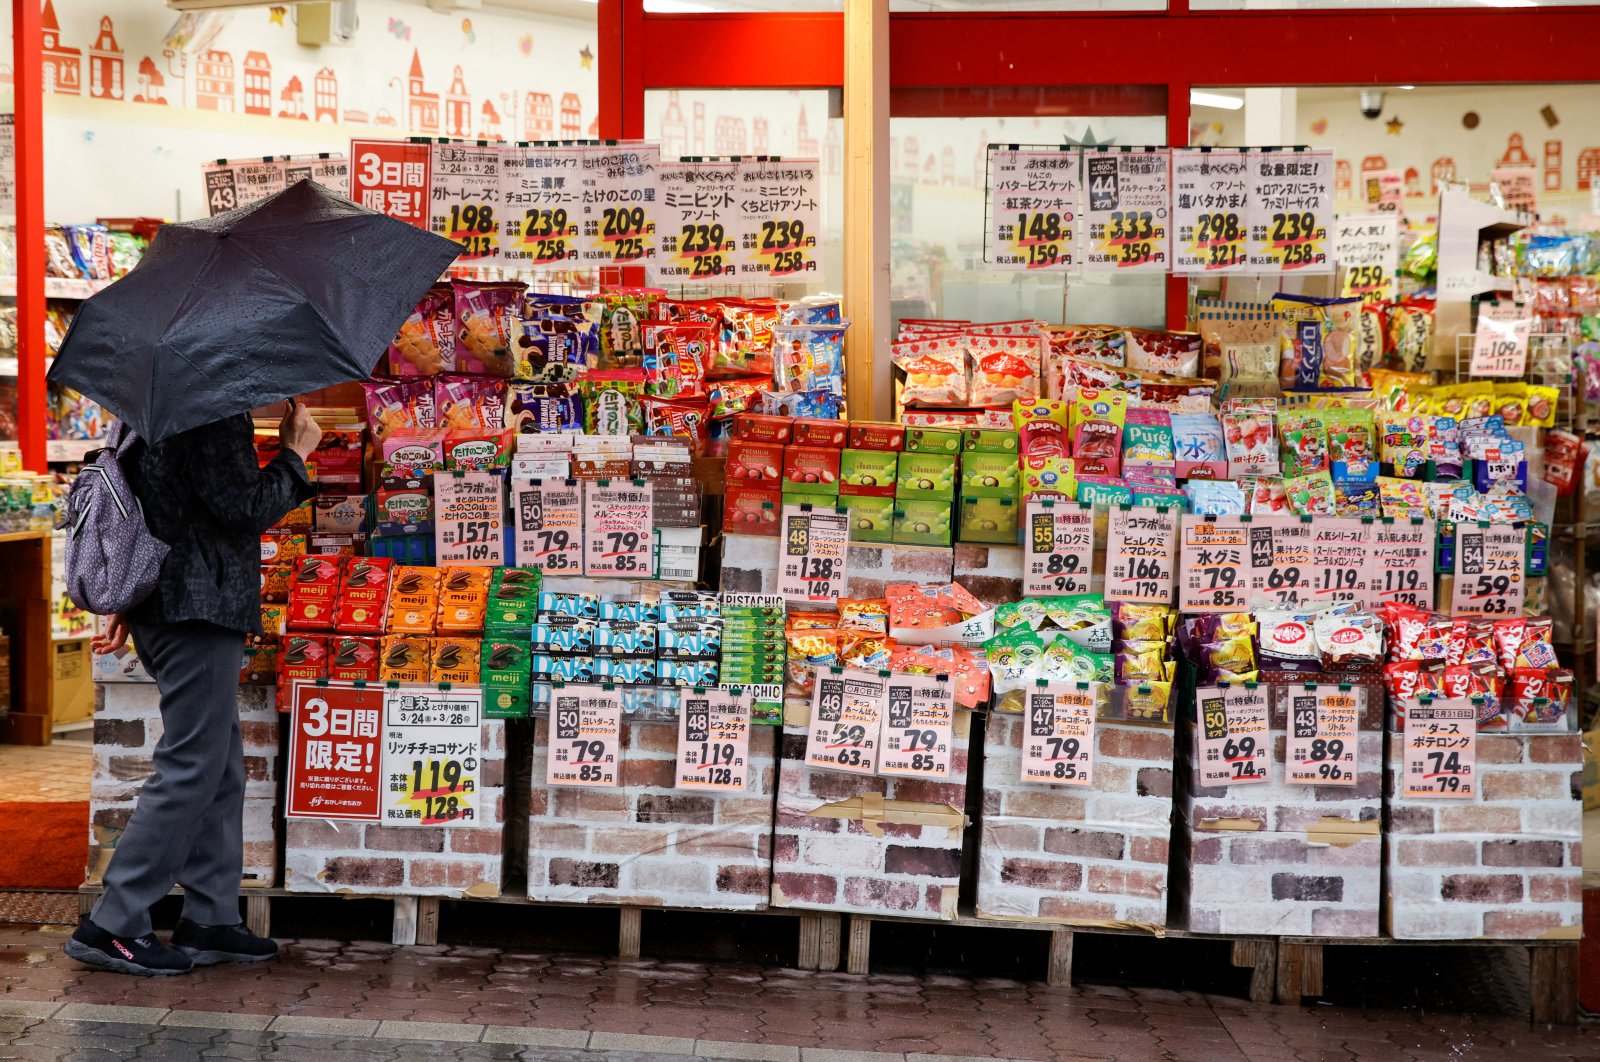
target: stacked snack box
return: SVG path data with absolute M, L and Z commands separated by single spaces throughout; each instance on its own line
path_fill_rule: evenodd
M 779 534 L 783 487 L 785 480 L 785 451 L 792 436 L 793 418 L 742 413 L 733 419 L 733 437 L 728 445 L 723 525 L 728 532 L 772 536 Z
M 850 536 L 852 540 L 870 542 L 888 542 L 893 540 L 896 489 L 899 460 L 905 444 L 905 430 L 900 424 L 857 422 L 849 425 L 848 446 L 841 454 L 839 494 L 850 516 Z
M 953 542 L 953 510 L 962 437 L 960 430 L 940 428 L 911 428 L 906 431 L 905 449 L 898 459 L 895 492 L 895 514 L 892 540 L 898 544 L 948 547 Z
M 493 570 L 490 578 L 481 652 L 480 673 L 485 692 L 485 715 L 501 718 L 527 717 L 529 709 L 529 687 L 532 671 L 531 633 L 538 610 L 542 573 L 534 568 L 502 568 Z
M 958 541 L 970 543 L 1016 544 L 1021 529 L 1020 471 L 1016 458 L 1019 437 L 1014 431 L 972 428 L 963 431 L 960 475 Z
M 720 600 L 723 634 L 721 664 L 721 681 L 723 685 L 749 688 L 752 693 L 752 721 L 764 723 L 781 723 L 786 660 L 785 601 L 779 596 L 723 593 Z

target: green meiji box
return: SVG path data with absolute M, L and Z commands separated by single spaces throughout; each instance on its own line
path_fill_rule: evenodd
M 960 515 L 957 540 L 964 543 L 982 543 L 1017 544 L 1022 505 L 1015 499 L 964 495 L 960 500 Z
M 850 525 L 849 537 L 853 541 L 878 542 L 889 542 L 893 540 L 893 518 L 897 503 L 895 498 L 851 496 L 840 499 L 848 505 Z
M 842 452 L 839 479 L 839 492 L 845 494 L 892 496 L 895 488 L 897 470 L 900 453 L 891 451 L 847 449 Z
M 968 452 L 976 452 L 1017 455 L 1019 451 L 1019 437 L 1016 431 L 997 429 L 964 429 L 963 434 L 963 451 Z
M 485 637 L 482 643 L 480 674 L 483 687 L 484 716 L 492 718 L 526 718 L 530 713 L 531 650 L 527 642 L 527 632 L 523 632 L 522 639 Z
M 897 509 L 893 527 L 893 541 L 897 544 L 949 547 L 952 540 L 952 512 L 950 500 L 903 499 L 896 500 Z
M 907 428 L 905 451 L 930 454 L 944 454 L 953 455 L 959 453 L 962 448 L 962 430 L 954 428 Z
M 1013 454 L 985 452 L 967 452 L 961 458 L 961 495 L 985 498 L 1016 498 L 1020 482 L 1018 458 Z
M 956 457 L 952 455 L 906 452 L 899 457 L 895 496 L 899 499 L 951 499 L 955 496 L 956 476 Z

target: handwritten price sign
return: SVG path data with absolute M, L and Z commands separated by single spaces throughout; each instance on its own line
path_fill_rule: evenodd
M 485 263 L 497 260 L 500 246 L 498 220 L 501 198 L 498 145 L 434 144 L 431 150 L 432 184 L 429 215 L 429 229 L 456 242 L 463 248 L 459 261 Z
M 1148 507 L 1124 509 L 1117 507 L 1109 513 L 1105 596 L 1108 601 L 1117 601 L 1171 604 L 1174 592 L 1174 570 L 1177 546 L 1177 514 L 1175 508 L 1164 511 Z
M 579 258 L 583 263 L 597 266 L 645 264 L 656 256 L 657 244 L 655 168 L 659 161 L 659 146 L 653 143 L 624 142 L 590 147 L 583 150 L 581 182 L 584 210 L 579 237 Z
M 991 149 L 989 153 L 989 225 L 986 233 L 985 258 L 995 269 L 1023 271 L 1067 271 L 1077 268 L 1080 215 L 1080 153 L 1075 150 L 1047 149 Z
M 505 536 L 503 521 L 505 483 L 501 476 L 493 473 L 477 472 L 452 473 L 440 472 L 433 475 L 436 511 L 435 530 L 437 564 L 500 566 L 504 564 Z
M 1093 785 L 1093 756 L 1095 740 L 1097 685 L 1085 683 L 1076 685 L 1049 685 L 1027 690 L 1026 699 L 1020 781 L 1027 783 L 1082 786 Z
M 1028 596 L 1070 595 L 1090 592 L 1094 541 L 1093 511 L 1071 502 L 1048 499 L 1029 500 L 1026 511 L 1027 544 L 1025 556 L 1024 593 Z
M 1257 151 L 1248 156 L 1251 176 L 1249 268 L 1254 272 L 1327 273 L 1334 267 L 1328 239 L 1333 220 L 1334 155 L 1331 150 Z
M 1202 515 L 1185 514 L 1180 521 L 1181 551 L 1180 557 L 1179 606 L 1182 611 L 1216 612 L 1241 611 L 1248 607 L 1248 535 L 1246 526 L 1236 518 L 1209 519 Z
M 737 263 L 740 279 L 776 279 L 816 271 L 820 225 L 819 162 L 815 159 L 758 159 L 745 159 L 738 165 L 738 209 L 742 255 Z
M 941 781 L 949 779 L 955 700 L 949 676 L 895 673 L 888 679 L 886 709 L 882 722 L 881 764 L 878 773 L 883 776 L 920 778 Z
M 659 189 L 658 213 L 661 217 L 660 252 L 650 268 L 654 282 L 700 283 L 725 279 L 735 274 L 740 231 L 734 195 L 738 187 L 738 163 L 730 161 L 659 162 L 656 173 Z
M 476 816 L 482 753 L 482 689 L 474 686 L 445 690 L 401 687 L 384 691 L 383 773 L 385 784 L 384 826 L 414 827 L 483 825 Z
M 500 235 L 501 257 L 509 265 L 527 268 L 564 268 L 578 258 L 578 240 L 584 209 L 580 188 L 585 150 L 580 146 L 502 146 L 500 163 L 501 211 Z
M 1328 683 L 1294 689 L 1289 694 L 1289 728 L 1285 757 L 1286 782 L 1293 784 L 1336 786 L 1356 785 L 1358 724 L 1360 708 L 1359 692 Z

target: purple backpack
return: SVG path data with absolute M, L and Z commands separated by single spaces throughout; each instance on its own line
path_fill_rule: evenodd
M 67 591 L 74 604 L 100 616 L 124 612 L 140 602 L 153 591 L 170 547 L 150 533 L 141 506 L 125 476 L 120 462 L 138 440 L 138 436 L 119 421 L 108 432 L 107 446 L 95 452 L 77 476 L 66 501 L 65 511 L 57 527 L 68 529 L 67 568 Z

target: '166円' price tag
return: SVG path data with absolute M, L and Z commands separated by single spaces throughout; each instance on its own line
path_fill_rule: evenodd
M 386 788 L 383 825 L 404 827 L 477 826 L 479 776 L 482 754 L 482 690 L 473 686 L 447 690 L 428 687 L 401 687 L 385 690 L 383 766 Z
M 580 488 L 576 482 L 536 481 L 515 486 L 513 496 L 517 560 L 521 566 L 538 568 L 550 575 L 578 575 L 583 570 L 583 509 Z
M 1266 688 L 1251 684 L 1205 687 L 1195 691 L 1199 720 L 1199 771 L 1201 787 L 1219 787 L 1268 781 L 1270 747 L 1268 698 Z
M 1405 716 L 1402 794 L 1405 798 L 1431 798 L 1470 799 L 1476 796 L 1475 760 L 1477 709 L 1467 697 L 1414 701 L 1407 707 Z
M 1074 685 L 1042 685 L 1027 690 L 1022 742 L 1021 781 L 1027 783 L 1091 786 L 1093 779 L 1093 761 L 1098 693 L 1100 688 L 1096 684 L 1081 683 Z
M 1172 604 L 1174 589 L 1174 567 L 1177 545 L 1177 511 L 1145 507 L 1125 509 L 1115 506 L 1109 513 L 1105 599 L 1113 601 Z
M 845 584 L 849 531 L 848 513 L 809 504 L 784 505 L 782 517 L 782 548 L 779 567 L 779 592 L 791 607 L 829 607 L 840 598 Z
M 591 576 L 650 579 L 655 578 L 653 487 L 648 479 L 630 481 L 612 480 L 589 481 L 585 488 L 586 506 L 584 545 L 584 574 Z
M 743 791 L 748 787 L 751 714 L 751 698 L 747 690 L 737 694 L 724 688 L 685 693 L 680 707 L 676 788 L 722 791 Z
M 881 676 L 868 672 L 840 669 L 829 669 L 819 672 L 813 695 L 809 737 L 807 745 L 807 767 L 866 775 L 877 773 L 885 684 Z
M 1290 784 L 1355 786 L 1357 776 L 1358 728 L 1362 691 L 1329 683 L 1288 690 L 1288 730 L 1285 758 L 1286 781 Z
M 954 696 L 948 676 L 893 673 L 888 680 L 886 710 L 882 727 L 881 762 L 878 773 L 883 776 L 923 778 L 938 781 L 948 780 L 950 773 Z
M 1505 617 L 1522 615 L 1526 590 L 1524 575 L 1526 530 L 1513 525 L 1461 523 L 1456 526 L 1454 575 L 1451 599 L 1451 615 Z
M 546 783 L 551 786 L 616 787 L 619 783 L 621 700 L 617 690 L 598 686 L 563 686 L 553 690 L 548 734 Z
M 1038 498 L 1029 501 L 1026 510 L 1027 545 L 1025 550 L 1024 593 L 1028 596 L 1068 595 L 1090 593 L 1094 547 L 1094 515 L 1092 509 L 1070 501 Z

